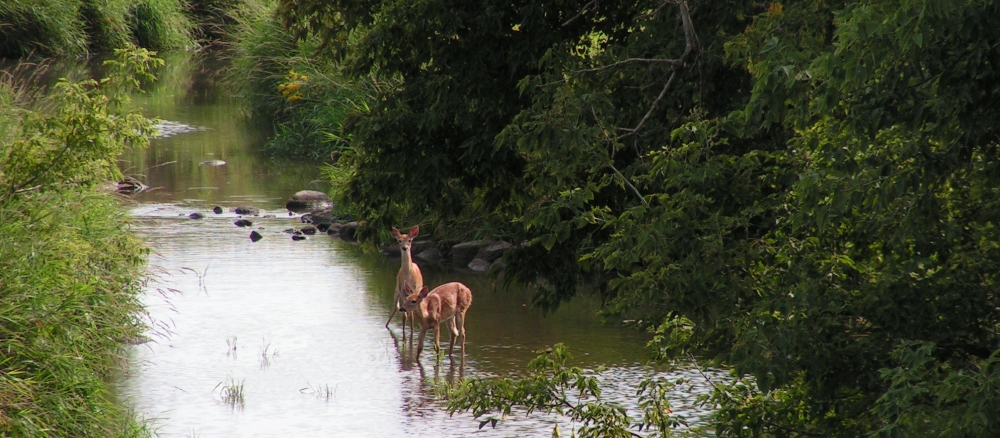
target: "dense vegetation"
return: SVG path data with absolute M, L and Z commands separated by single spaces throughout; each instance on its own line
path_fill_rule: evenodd
M 240 11 L 247 5 L 259 5 L 263 0 L 6 0 L 0 3 L 0 57 L 80 57 L 90 55 L 108 55 L 115 49 L 131 44 L 152 50 L 182 50 L 212 46 L 226 41 L 237 22 Z
M 692 352 L 733 369 L 736 378 L 709 401 L 717 408 L 713 429 L 720 436 L 990 436 L 1000 434 L 998 250 L 998 95 L 1000 91 L 1000 29 L 990 23 L 1000 6 L 985 0 L 793 1 L 774 3 L 642 0 L 618 2 L 547 0 L 488 1 L 280 0 L 278 10 L 284 26 L 372 96 L 329 130 L 348 142 L 335 174 L 344 179 L 341 198 L 366 223 L 361 234 L 375 242 L 393 225 L 417 222 L 441 236 L 466 233 L 524 242 L 507 254 L 507 280 L 537 285 L 535 306 L 549 311 L 573 296 L 583 279 L 596 283 L 607 305 L 605 314 L 657 332 L 658 353 L 667 359 Z M 493 388 L 465 395 L 483 402 Z M 528 391 L 518 402 L 539 401 Z M 471 403 L 462 409 L 500 406 Z
M 120 50 L 115 60 L 108 61 L 109 77 L 100 81 L 58 82 L 50 96 L 34 96 L 8 73 L 0 84 L 0 211 L 0 385 L 0 435 L 19 437 L 149 436 L 146 426 L 117 401 L 112 386 L 126 359 L 126 342 L 138 340 L 145 328 L 139 298 L 146 250 L 128 229 L 128 219 L 114 198 L 95 189 L 104 183 L 121 179 L 115 160 L 128 147 L 145 147 L 152 123 L 137 113 L 125 110 L 128 96 L 141 82 L 150 80 L 149 69 L 160 61 L 143 49 Z

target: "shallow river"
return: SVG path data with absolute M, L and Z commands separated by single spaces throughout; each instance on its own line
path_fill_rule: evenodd
M 645 334 L 599 323 L 596 302 L 583 296 L 546 318 L 528 307 L 529 293 L 519 290 L 493 290 L 486 276 L 421 265 L 428 285 L 458 280 L 470 285 L 475 298 L 467 316 L 467 360 L 463 366 L 448 359 L 435 360 L 427 348 L 421 362 L 412 360 L 413 344 L 401 335 L 398 315 L 388 330 L 383 326 L 391 310 L 395 277 L 400 261 L 377 254 L 363 254 L 357 246 L 321 234 L 295 242 L 283 230 L 303 225 L 282 206 L 290 195 L 302 189 L 326 190 L 315 163 L 271 159 L 254 152 L 264 137 L 241 121 L 238 100 L 219 79 L 215 62 L 169 58 L 158 85 L 136 101 L 148 115 L 192 128 L 154 141 L 148 150 L 134 151 L 123 158 L 122 167 L 154 189 L 134 197 L 135 229 L 148 241 L 150 279 L 143 299 L 148 307 L 149 342 L 134 346 L 130 367 L 121 384 L 121 394 L 160 436 L 176 437 L 310 436 L 447 437 L 478 436 L 549 436 L 556 422 L 566 433 L 573 424 L 551 415 L 516 415 L 492 428 L 478 429 L 479 422 L 466 412 L 449 416 L 433 391 L 437 384 L 463 377 L 522 375 L 534 352 L 558 342 L 566 343 L 574 356 L 573 365 L 589 369 L 608 367 L 599 374 L 606 398 L 624 403 L 633 415 L 639 415 L 632 402 L 638 380 L 660 373 L 691 380 L 676 392 L 672 403 L 695 424 L 704 411 L 692 407 L 693 398 L 707 390 L 708 380 L 697 370 L 670 371 L 646 365 Z M 252 228 L 235 227 L 233 207 L 251 205 L 274 217 L 252 217 Z M 254 244 L 248 237 L 251 228 L 265 237 Z M 209 160 L 225 160 L 225 166 L 200 165 Z M 205 219 L 188 219 L 191 212 L 204 213 Z M 223 206 L 225 213 L 212 213 L 213 206 Z

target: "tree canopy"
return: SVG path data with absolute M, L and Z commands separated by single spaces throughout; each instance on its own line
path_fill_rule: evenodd
M 619 1 L 281 0 L 280 15 L 299 36 L 318 35 L 325 55 L 339 59 L 347 72 L 395 79 L 346 128 L 352 135 L 348 197 L 372 237 L 405 219 L 448 230 L 473 230 L 522 243 L 508 253 L 506 279 L 538 285 L 534 306 L 551 310 L 574 295 L 582 278 L 595 283 L 605 299 L 607 314 L 655 330 L 660 351 L 667 357 L 692 351 L 732 368 L 738 379 L 716 392 L 716 433 L 723 436 L 984 436 L 1000 434 L 998 298 L 1000 158 L 997 154 L 1000 87 L 1000 29 L 989 21 L 1000 12 L 997 2 L 936 0 L 737 2 L 639 0 Z

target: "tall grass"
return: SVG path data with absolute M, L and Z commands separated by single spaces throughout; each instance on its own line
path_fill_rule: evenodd
M 180 0 L 5 0 L 0 3 L 0 57 L 80 57 L 95 53 L 108 53 L 130 42 L 142 47 L 154 50 L 184 49 L 193 46 L 192 34 L 193 24 L 184 12 L 185 3 Z
M 264 146 L 266 150 L 277 155 L 303 156 L 318 159 L 329 160 L 333 154 L 340 154 L 349 148 L 349 139 L 344 136 L 343 125 L 352 113 L 368 110 L 370 83 L 354 80 L 340 74 L 338 64 L 312 57 L 315 47 L 315 41 L 298 42 L 282 27 L 275 14 L 274 1 L 246 6 L 240 14 L 234 37 L 233 60 L 230 77 L 246 103 L 246 113 L 251 121 L 266 121 L 272 124 L 275 136 Z
M 129 14 L 129 27 L 131 31 L 133 40 L 138 46 L 153 50 L 183 49 L 193 44 L 191 33 L 193 24 L 184 13 L 182 3 L 178 0 L 142 0 L 136 2 L 132 2 L 128 10 Z
M 122 110 L 136 78 L 149 79 L 147 72 L 157 62 L 144 50 L 126 50 L 108 67 L 112 74 L 108 81 L 60 82 L 53 90 L 55 106 L 42 105 L 7 74 L 0 81 L 0 224 L 0 436 L 29 437 L 149 436 L 144 424 L 115 399 L 112 380 L 126 359 L 126 342 L 137 339 L 142 332 L 140 294 L 145 251 L 140 241 L 128 231 L 128 218 L 112 197 L 88 188 L 120 172 L 108 166 L 127 144 L 139 148 L 145 139 L 141 133 L 151 125 L 139 115 Z
M 31 54 L 42 56 L 78 55 L 86 53 L 87 42 L 82 23 L 78 18 L 78 11 L 83 3 L 79 0 L 5 0 L 0 3 L 0 57 L 22 57 Z
M 143 426 L 125 407 L 115 401 L 111 380 L 126 358 L 123 342 L 137 338 L 144 328 L 136 317 L 143 311 L 138 299 L 144 254 L 140 242 L 126 231 L 127 219 L 113 200 L 105 195 L 72 191 L 55 191 L 20 197 L 0 206 L 0 307 L 0 436 L 147 436 Z

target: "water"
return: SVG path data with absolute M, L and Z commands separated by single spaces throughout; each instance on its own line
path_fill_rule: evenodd
M 421 265 L 427 285 L 460 280 L 471 287 L 475 298 L 467 316 L 467 358 L 464 365 L 446 358 L 436 361 L 428 344 L 421 361 L 414 361 L 414 343 L 402 335 L 398 315 L 388 330 L 383 326 L 391 310 L 398 260 L 361 252 L 357 246 L 323 235 L 295 242 L 283 231 L 303 224 L 281 207 L 294 192 L 305 189 L 326 190 L 316 163 L 269 159 L 253 152 L 265 137 L 240 122 L 238 103 L 218 80 L 218 67 L 215 62 L 169 58 L 158 85 L 135 102 L 149 115 L 197 129 L 153 141 L 149 150 L 131 152 L 121 165 L 154 189 L 135 196 L 135 229 L 150 245 L 150 277 L 144 297 L 148 310 L 149 342 L 133 347 L 129 370 L 122 382 L 121 394 L 153 427 L 159 436 L 377 436 L 381 437 L 548 436 L 557 421 L 565 433 L 573 426 L 564 419 L 547 414 L 517 415 L 491 429 L 464 412 L 450 417 L 434 394 L 435 385 L 464 377 L 521 376 L 534 353 L 559 341 L 569 345 L 574 365 L 589 369 L 609 367 L 600 374 L 605 397 L 627 405 L 635 416 L 634 395 L 639 380 L 652 376 L 685 377 L 692 382 L 675 390 L 675 409 L 697 424 L 704 411 L 692 406 L 695 395 L 707 392 L 710 381 L 692 368 L 673 372 L 647 365 L 646 334 L 599 323 L 596 302 L 583 296 L 546 318 L 528 308 L 529 291 L 493 289 L 488 277 Z M 251 205 L 264 210 L 251 227 L 265 237 L 257 243 L 251 242 L 248 228 L 235 227 L 234 206 Z M 242 388 L 242 401 L 227 400 L 227 390 Z M 228 164 L 217 167 L 198 164 L 208 160 L 223 160 Z M 203 212 L 205 219 L 188 219 L 191 212 Z M 216 205 L 227 209 L 220 215 L 210 211 Z

